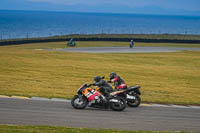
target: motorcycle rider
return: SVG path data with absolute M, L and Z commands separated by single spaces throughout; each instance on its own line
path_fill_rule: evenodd
M 121 77 L 116 74 L 118 73 L 112 72 L 110 74 L 110 79 L 109 83 L 112 83 L 113 82 L 116 90 L 117 89 L 123 89 L 127 88 L 127 86 L 124 81 Z
M 108 84 L 105 80 L 102 79 L 105 77 L 96 76 L 94 79 L 95 83 L 92 84 L 95 86 L 96 86 L 100 87 L 100 91 L 102 92 L 105 97 L 109 98 L 110 94 L 110 92 L 112 92 L 113 91 L 112 86 Z

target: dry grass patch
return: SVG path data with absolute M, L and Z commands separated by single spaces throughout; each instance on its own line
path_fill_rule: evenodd
M 160 53 L 142 53 L 120 54 L 96 54 L 61 52 L 39 50 L 32 50 L 37 46 L 34 44 L 36 46 L 28 45 L 24 45 L 0 47 L 0 94 L 5 95 L 35 96 L 48 97 L 55 97 L 70 98 L 75 94 L 78 87 L 86 81 L 92 82 L 94 76 L 99 75 L 105 75 L 107 79 L 110 72 L 114 71 L 120 74 L 129 85 L 133 85 L 138 84 L 142 86 L 142 101 L 149 102 L 177 104 L 191 104 L 200 105 L 200 81 L 199 83 L 200 75 L 200 52 L 192 52 Z M 55 47 L 61 47 L 51 44 L 47 44 Z M 44 46 L 38 45 L 38 48 Z

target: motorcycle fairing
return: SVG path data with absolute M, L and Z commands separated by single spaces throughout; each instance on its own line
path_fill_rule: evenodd
M 90 101 L 95 100 L 95 96 L 100 96 L 100 93 L 90 88 L 87 88 L 81 92 L 87 97 L 88 101 Z

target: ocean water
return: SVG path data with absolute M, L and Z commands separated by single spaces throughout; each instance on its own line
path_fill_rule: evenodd
M 147 15 L 125 14 L 116 14 L 94 13 L 84 13 L 62 12 L 53 12 L 31 11 L 10 11 L 0 10 L 0 39 L 23 38 L 42 37 L 72 34 L 98 34 L 102 33 L 111 34 L 191 34 L 200 35 L 200 17 L 182 16 L 169 16 Z

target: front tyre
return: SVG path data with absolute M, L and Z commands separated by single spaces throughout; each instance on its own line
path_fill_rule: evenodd
M 127 99 L 127 105 L 131 107 L 138 107 L 140 105 L 141 101 L 141 99 L 139 95 L 134 95 L 135 99 Z
M 86 97 L 82 96 L 75 95 L 73 99 L 71 101 L 71 105 L 76 109 L 83 109 L 88 105 L 88 101 Z
M 126 102 L 123 98 L 119 97 L 115 97 L 117 98 L 111 98 L 118 101 L 119 102 L 111 102 L 110 104 L 110 108 L 115 111 L 123 111 L 126 107 Z

